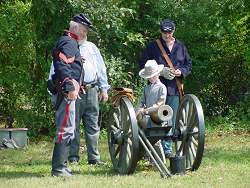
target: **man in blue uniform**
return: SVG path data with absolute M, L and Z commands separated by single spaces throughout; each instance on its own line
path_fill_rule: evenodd
M 164 58 L 160 49 L 156 41 L 151 41 L 144 51 L 141 58 L 140 57 L 139 64 L 141 70 L 147 61 L 147 60 L 154 59 L 156 60 L 158 64 L 163 64 L 164 68 L 161 75 L 164 77 L 160 77 L 161 81 L 167 88 L 167 98 L 166 104 L 172 107 L 173 111 L 173 116 L 172 120 L 173 130 L 175 126 L 176 115 L 179 104 L 179 98 L 180 94 L 176 83 L 176 79 L 182 79 L 186 77 L 190 73 L 192 66 L 191 59 L 184 44 L 182 43 L 173 36 L 175 29 L 175 25 L 173 21 L 169 20 L 165 20 L 160 23 L 160 30 L 161 32 L 160 41 L 167 54 L 172 62 L 174 69 L 170 69 L 168 64 Z M 166 156 L 168 159 L 171 155 L 172 151 L 172 142 L 169 136 L 166 139 L 162 141 L 163 148 Z
M 83 14 L 82 16 L 89 22 L 85 22 L 84 26 L 83 35 L 82 39 L 78 41 L 80 52 L 81 57 L 84 61 L 83 65 L 83 69 L 84 75 L 81 80 L 81 89 L 79 95 L 81 97 L 76 100 L 76 123 L 75 136 L 70 145 L 70 153 L 68 158 L 71 163 L 76 164 L 79 162 L 80 157 L 79 153 L 80 145 L 80 125 L 81 119 L 85 124 L 85 136 L 86 140 L 87 152 L 88 164 L 95 165 L 99 165 L 104 164 L 100 158 L 100 154 L 98 150 L 98 142 L 100 131 L 100 127 L 98 126 L 99 106 L 99 102 L 105 102 L 108 100 L 108 96 L 107 91 L 110 87 L 107 77 L 106 68 L 104 61 L 101 55 L 99 50 L 93 42 L 87 41 L 87 35 L 89 28 L 93 27 L 91 22 Z M 54 73 L 54 67 L 52 63 L 50 70 L 49 77 L 49 81 Z M 56 96 L 52 95 L 52 102 L 55 106 L 55 97 Z M 52 94 L 50 91 L 50 95 Z
M 81 77 L 83 76 L 82 71 L 82 62 L 79 48 L 78 47 L 78 41 L 82 40 L 84 36 L 84 25 L 88 24 L 89 21 L 81 14 L 77 14 L 79 15 L 74 16 L 69 26 L 69 31 L 66 31 L 64 35 L 60 37 L 55 46 L 52 53 L 54 70 L 55 74 L 52 75 L 52 79 L 56 86 L 56 90 L 52 91 L 56 99 L 56 136 L 52 159 L 52 176 L 72 176 L 71 170 L 67 168 L 67 161 L 69 153 L 69 149 L 71 142 L 74 138 L 75 126 L 75 102 L 79 95 L 80 83 Z

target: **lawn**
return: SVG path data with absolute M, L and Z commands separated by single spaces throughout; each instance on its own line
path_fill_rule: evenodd
M 28 149 L 20 150 L 4 149 L 0 150 L 0 188 L 9 188 L 16 187 L 21 188 L 60 187 L 68 187 L 73 188 L 86 187 L 90 188 L 94 187 L 98 188 L 123 187 L 151 187 L 181 187 L 216 187 L 220 188 L 223 187 L 227 188 L 229 187 L 246 188 L 250 187 L 250 133 L 216 133 L 210 132 L 206 137 L 206 142 L 205 151 L 202 163 L 199 169 L 194 172 L 188 172 L 183 176 L 173 176 L 172 178 L 162 179 L 158 171 L 153 167 L 145 166 L 145 163 L 140 162 L 134 174 L 127 176 L 118 175 L 113 169 L 110 160 L 106 138 L 101 138 L 100 142 L 102 159 L 108 162 L 106 165 L 101 167 L 89 166 L 86 161 L 86 150 L 83 142 L 81 149 L 81 160 L 79 166 L 71 166 L 76 173 L 72 178 L 58 178 L 50 176 L 51 164 L 51 158 L 53 141 L 45 138 L 39 141 L 30 141 Z

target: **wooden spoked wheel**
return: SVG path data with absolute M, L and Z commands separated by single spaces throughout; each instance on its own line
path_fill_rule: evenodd
M 175 133 L 178 133 L 178 139 L 175 140 L 175 151 L 177 156 L 185 156 L 186 170 L 197 170 L 200 166 L 203 154 L 205 141 L 205 127 L 203 111 L 201 104 L 197 97 L 191 94 L 185 95 L 180 104 L 178 110 L 176 118 L 176 122 Z
M 122 174 L 130 174 L 134 172 L 138 161 L 137 157 L 139 150 L 139 144 L 138 127 L 135 112 L 131 102 L 127 97 L 122 97 L 120 101 L 120 105 L 114 108 L 113 117 L 113 121 L 108 128 L 108 138 L 109 150 L 111 158 L 112 163 L 115 170 Z

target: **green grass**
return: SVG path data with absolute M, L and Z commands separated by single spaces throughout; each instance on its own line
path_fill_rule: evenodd
M 171 178 L 161 179 L 158 171 L 153 167 L 148 167 L 142 162 L 140 162 L 136 171 L 133 175 L 127 176 L 120 176 L 113 170 L 109 156 L 106 139 L 101 139 L 101 149 L 102 159 L 108 162 L 107 165 L 100 167 L 88 166 L 86 162 L 86 151 L 84 145 L 81 149 L 81 157 L 80 165 L 71 167 L 76 171 L 81 170 L 73 178 L 56 178 L 50 176 L 51 164 L 51 158 L 53 142 L 49 140 L 36 142 L 31 140 L 28 149 L 24 150 L 14 150 L 8 149 L 0 150 L 0 188 L 9 188 L 16 187 L 21 188 L 60 187 L 68 187 L 72 188 L 77 187 L 99 187 L 103 188 L 118 187 L 144 187 L 158 187 L 156 188 L 165 187 L 219 187 L 229 187 L 246 188 L 250 187 L 250 133 L 239 134 L 229 133 L 214 133 L 210 132 L 206 137 L 206 144 L 205 151 L 202 163 L 199 169 L 195 172 L 188 172 L 183 176 L 174 176 Z

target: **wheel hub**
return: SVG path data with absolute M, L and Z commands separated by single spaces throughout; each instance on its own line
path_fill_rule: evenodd
M 111 143 L 114 144 L 120 144 L 118 145 L 122 144 L 124 139 L 123 140 L 124 135 L 123 137 L 123 131 L 121 130 L 115 130 L 117 131 L 112 130 L 111 133 Z
M 186 126 L 182 126 L 181 128 L 180 126 L 180 130 L 181 136 L 182 138 L 186 138 L 187 136 L 187 127 Z

